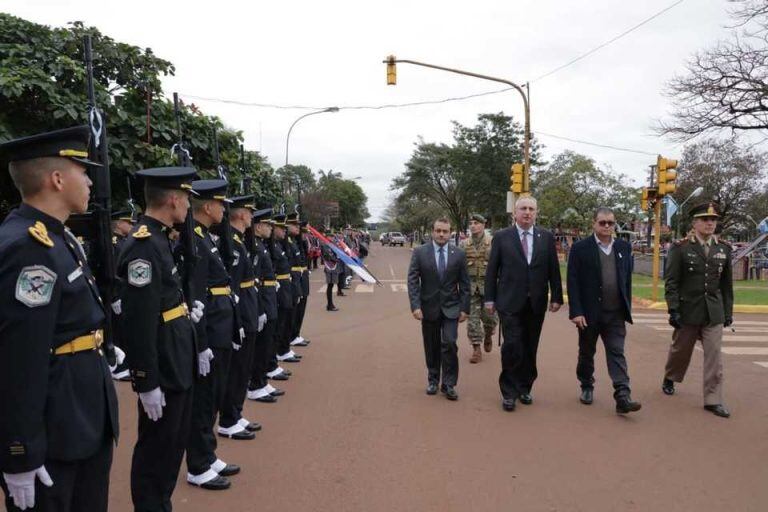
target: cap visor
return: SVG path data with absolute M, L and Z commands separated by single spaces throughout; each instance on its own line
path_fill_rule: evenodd
M 92 161 L 87 158 L 73 157 L 67 157 L 72 160 L 89 167 L 103 167 L 103 165 L 99 163 Z

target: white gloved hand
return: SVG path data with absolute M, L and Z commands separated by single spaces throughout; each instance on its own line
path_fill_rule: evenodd
M 241 327 L 238 332 L 239 338 L 240 343 L 239 344 L 234 341 L 232 343 L 233 348 L 235 351 L 239 351 L 245 339 L 245 333 L 244 328 Z
M 267 316 L 265 312 L 258 317 L 258 324 L 257 331 L 260 332 L 263 330 L 267 322 Z
M 203 303 L 198 300 L 194 300 L 194 306 L 190 313 L 191 318 L 194 323 L 198 323 L 203 316 L 205 307 Z
M 275 287 L 277 292 L 278 290 L 279 292 L 280 287 L 280 283 L 278 282 L 277 281 Z
M 112 302 L 111 307 L 115 315 L 121 315 L 122 311 L 121 306 L 121 299 L 115 300 L 117 301 Z
M 213 351 L 209 348 L 199 353 L 198 352 L 198 357 L 199 375 L 205 377 L 210 373 L 211 366 L 210 361 L 214 359 Z
M 3 477 L 8 487 L 8 492 L 16 507 L 22 510 L 35 507 L 35 478 L 37 477 L 45 487 L 51 487 L 53 482 L 44 465 L 35 470 L 19 473 L 3 473 Z
M 109 366 L 111 372 L 115 371 L 117 367 L 123 363 L 125 359 L 125 353 L 120 347 L 114 346 L 115 356 L 116 356 L 115 360 L 116 362 L 114 366 Z
M 240 299 L 238 295 L 233 293 L 233 298 L 236 305 L 239 304 Z
M 158 421 L 162 416 L 162 409 L 166 404 L 164 394 L 159 387 L 158 387 L 148 392 L 138 394 L 147 416 L 153 421 Z

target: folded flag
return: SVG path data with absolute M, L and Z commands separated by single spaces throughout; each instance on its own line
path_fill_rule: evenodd
M 323 244 L 333 251 L 339 259 L 357 275 L 366 282 L 373 284 L 377 283 L 378 281 L 357 259 L 349 255 L 326 237 L 311 226 L 307 226 L 310 233 L 314 236 Z

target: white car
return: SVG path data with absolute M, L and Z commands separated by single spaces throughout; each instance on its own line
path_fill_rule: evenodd
M 397 245 L 401 246 L 401 247 L 405 245 L 406 241 L 406 237 L 402 233 L 398 232 L 389 232 L 388 235 L 388 245 L 391 246 Z

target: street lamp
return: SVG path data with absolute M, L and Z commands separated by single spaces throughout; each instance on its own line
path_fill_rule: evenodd
M 287 167 L 289 160 L 289 146 L 290 136 L 293 129 L 296 124 L 301 120 L 312 115 L 324 113 L 334 113 L 339 112 L 339 107 L 329 107 L 324 109 L 311 112 L 307 114 L 301 116 L 294 121 L 290 127 L 286 139 L 285 164 Z
M 695 189 L 679 206 L 678 219 L 676 234 L 677 238 L 680 238 L 680 226 L 684 219 L 684 205 L 691 199 L 699 196 L 704 192 L 704 188 L 700 186 Z
M 523 194 L 530 193 L 530 140 L 531 136 L 530 127 L 530 116 L 529 99 L 527 94 L 520 85 L 508 80 L 456 69 L 411 60 L 397 59 L 394 55 L 390 55 L 383 63 L 387 64 L 387 85 L 396 85 L 396 63 L 405 63 L 449 72 L 496 82 L 503 83 L 512 87 L 519 93 L 523 101 L 524 109 L 524 163 L 523 186 Z M 528 83 L 524 86 L 528 89 Z

